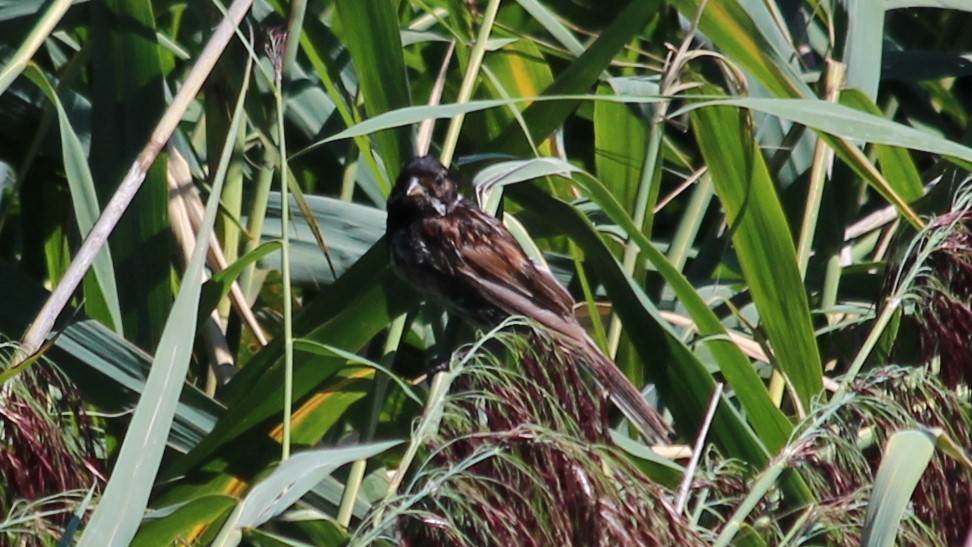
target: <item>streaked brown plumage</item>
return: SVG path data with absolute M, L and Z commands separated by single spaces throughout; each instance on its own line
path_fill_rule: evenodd
M 622 411 L 646 437 L 652 440 L 664 439 L 669 429 L 633 385 L 599 349 L 573 315 L 574 300 L 549 271 L 534 263 L 500 222 L 460 195 L 446 168 L 430 155 L 413 160 L 403 168 L 389 199 L 386 232 L 391 262 L 398 274 L 422 292 L 478 326 L 490 328 L 512 315 L 526 316 L 544 326 L 566 350 L 580 358 Z

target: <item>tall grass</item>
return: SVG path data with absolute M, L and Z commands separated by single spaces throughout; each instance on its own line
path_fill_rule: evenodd
M 20 358 L 2 376 L 1 396 L 11 398 L 19 378 L 58 366 L 78 385 L 85 403 L 109 416 L 101 434 L 112 465 L 94 500 L 95 517 L 78 531 L 84 543 L 234 542 L 316 544 L 377 541 L 514 542 L 530 531 L 552 542 L 836 543 L 963 542 L 971 522 L 961 503 L 968 495 L 967 333 L 969 329 L 967 173 L 971 160 L 964 34 L 972 15 L 963 2 L 836 3 L 702 1 L 383 2 L 113 2 L 0 4 L 0 229 L 0 330 L 11 339 L 24 336 Z M 400 165 L 420 149 L 451 162 L 469 197 L 482 200 L 570 290 L 596 338 L 670 420 L 677 435 L 666 446 L 645 446 L 620 424 L 595 387 L 524 330 L 494 335 L 504 342 L 455 352 L 483 338 L 450 320 L 391 274 L 384 249 L 384 202 Z M 442 376 L 430 387 L 422 381 L 428 362 L 488 362 Z M 206 214 L 168 191 L 190 180 L 206 204 Z M 291 38 L 271 60 L 263 45 L 281 29 Z M 36 453 L 55 441 L 29 445 L 25 427 L 7 438 Z M 313 481 L 299 479 L 287 457 L 314 468 Z M 710 424 L 705 418 L 718 383 L 725 385 Z

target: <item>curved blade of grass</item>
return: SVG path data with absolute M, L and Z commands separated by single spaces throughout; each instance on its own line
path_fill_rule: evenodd
M 250 251 L 223 270 L 213 275 L 202 287 L 199 304 L 200 317 L 205 317 L 215 308 L 218 303 L 230 293 L 233 283 L 246 269 L 250 265 L 279 249 L 281 245 L 279 241 L 268 241 Z
M 538 22 L 555 39 L 575 57 L 582 55 L 585 49 L 582 43 L 572 34 L 570 30 L 563 25 L 557 15 L 551 11 L 537 0 L 516 0 L 518 4 Z
M 673 113 L 673 117 L 701 108 L 714 105 L 731 105 L 769 114 L 793 121 L 828 134 L 858 141 L 883 144 L 951 156 L 972 162 L 972 148 L 944 138 L 843 105 L 814 99 L 732 98 L 714 100 L 703 100 L 686 106 Z
M 176 407 L 189 364 L 198 321 L 197 312 L 209 244 L 219 206 L 219 199 L 210 199 L 197 236 L 197 244 L 187 265 L 183 280 L 164 328 L 143 393 L 136 408 L 113 471 L 100 504 L 93 515 L 78 545 L 128 545 L 134 536 L 145 510 L 165 448 L 165 438 L 171 428 Z M 211 196 L 220 196 L 233 146 L 233 139 L 227 138 L 214 179 Z M 243 117 L 243 106 L 249 82 L 250 67 L 248 63 L 228 134 L 236 135 Z
M 695 136 L 733 231 L 732 240 L 746 280 L 779 366 L 795 390 L 803 411 L 809 411 L 811 398 L 821 391 L 822 366 L 810 316 L 809 303 L 798 267 L 793 239 L 774 186 L 761 153 L 742 114 L 733 108 L 719 106 L 691 111 L 691 118 Z
M 426 105 L 403 108 L 388 112 L 365 120 L 320 141 L 299 152 L 294 156 L 306 154 L 316 147 L 334 141 L 366 135 L 388 128 L 409 125 L 429 119 L 451 118 L 459 114 L 463 114 L 524 103 L 558 101 L 599 100 L 626 103 L 650 103 L 670 100 L 665 97 L 635 97 L 602 95 L 550 95 L 539 97 L 515 97 L 507 99 L 496 99 L 478 100 L 460 104 L 452 103 L 432 106 Z
M 401 441 L 386 441 L 378 443 L 348 447 L 314 450 L 295 454 L 279 466 L 268 476 L 255 485 L 230 516 L 214 542 L 214 546 L 236 545 L 240 541 L 242 528 L 254 528 L 268 521 L 289 507 L 340 466 L 357 460 L 369 458 L 401 443 Z
M 61 138 L 62 154 L 65 172 L 70 189 L 75 218 L 82 238 L 88 234 L 101 213 L 96 191 L 83 146 L 69 119 L 68 115 L 55 90 L 41 70 L 34 65 L 29 65 L 25 75 L 39 87 L 53 104 L 57 112 Z M 93 272 L 102 298 L 107 308 L 107 317 L 103 317 L 89 310 L 89 314 L 111 326 L 117 332 L 123 332 L 122 318 L 110 249 L 106 245 L 98 254 L 92 264 Z
M 871 498 L 868 504 L 862 534 L 861 545 L 869 547 L 888 547 L 894 545 L 899 524 L 916 486 L 935 451 L 936 438 L 927 431 L 907 430 L 894 433 L 888 441 L 880 466 L 875 477 Z
M 698 108 L 716 105 L 737 106 L 772 115 L 842 138 L 929 152 L 972 162 L 972 148 L 914 128 L 839 104 L 813 99 L 737 98 L 728 98 L 709 95 L 684 95 L 685 99 L 699 100 L 670 114 L 674 118 Z M 491 108 L 506 107 L 512 104 L 531 102 L 587 100 L 634 104 L 647 104 L 670 100 L 664 97 L 615 95 L 552 95 L 540 97 L 527 97 L 473 101 L 463 104 L 446 104 L 434 106 L 419 106 L 403 108 L 374 117 L 341 131 L 317 143 L 319 145 L 347 138 L 370 134 L 380 130 L 417 123 L 427 119 L 440 119 Z M 312 147 L 299 152 L 303 154 L 310 151 Z

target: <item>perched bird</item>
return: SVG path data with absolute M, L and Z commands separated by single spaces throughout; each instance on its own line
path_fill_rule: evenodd
M 626 416 L 650 440 L 664 439 L 669 430 L 656 411 L 587 334 L 573 313 L 574 300 L 546 268 L 539 266 L 531 260 L 501 222 L 461 196 L 447 169 L 432 156 L 424 156 L 412 160 L 402 170 L 388 201 L 386 232 L 391 263 L 398 274 L 421 292 L 477 326 L 491 328 L 512 315 L 526 316 L 542 325 L 567 352 L 580 358 Z

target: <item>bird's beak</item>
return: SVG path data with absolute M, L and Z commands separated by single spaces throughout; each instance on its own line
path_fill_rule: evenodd
M 406 192 L 407 196 L 414 196 L 425 195 L 425 189 L 420 183 L 419 178 L 414 176 L 409 179 L 409 181 Z

